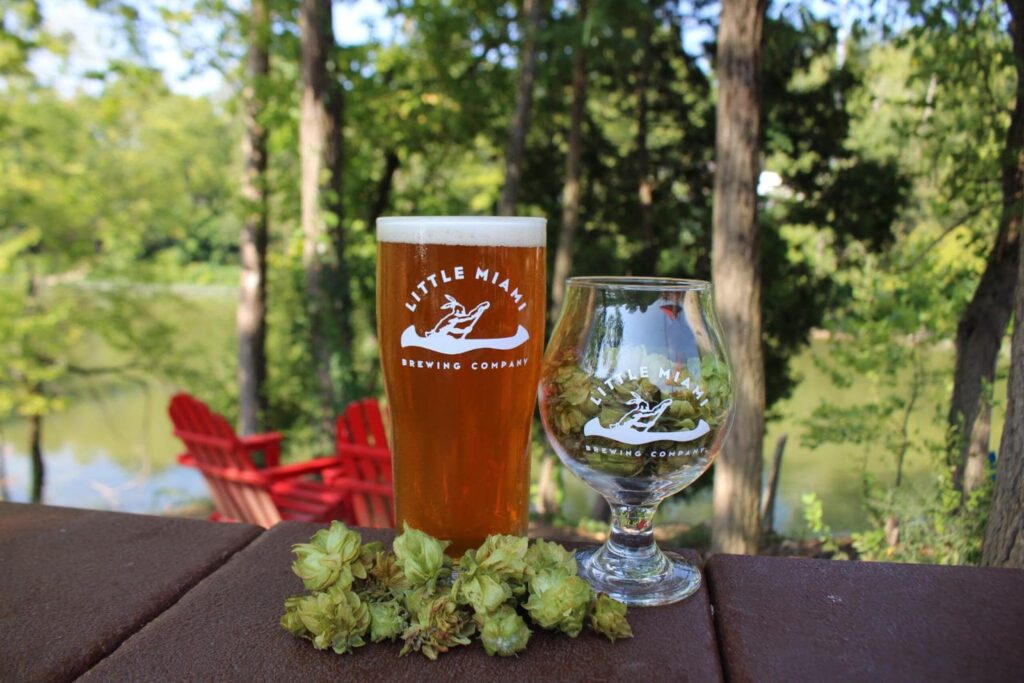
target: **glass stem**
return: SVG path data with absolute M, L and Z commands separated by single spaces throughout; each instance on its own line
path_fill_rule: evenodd
M 647 560 L 654 557 L 660 552 L 654 540 L 654 518 L 657 506 L 635 506 L 611 504 L 610 534 L 607 543 L 608 550 L 615 555 L 635 560 Z

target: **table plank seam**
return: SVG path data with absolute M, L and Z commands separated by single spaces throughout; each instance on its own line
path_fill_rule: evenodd
M 66 680 L 77 680 L 86 675 L 119 650 L 125 643 L 183 600 L 187 595 L 220 570 L 239 553 L 245 550 L 264 534 L 262 530 L 256 535 L 208 566 L 206 571 L 192 580 L 182 584 L 181 591 L 169 599 L 161 602 L 156 611 L 149 615 L 138 626 L 123 636 L 111 647 L 104 652 L 80 671 L 72 671 Z
M 708 596 L 712 630 L 715 642 L 723 679 L 726 683 L 730 683 L 737 679 L 729 672 L 729 660 L 725 651 L 725 643 L 721 633 L 720 617 L 716 599 L 717 591 L 708 562 L 704 562 L 704 579 L 707 584 Z

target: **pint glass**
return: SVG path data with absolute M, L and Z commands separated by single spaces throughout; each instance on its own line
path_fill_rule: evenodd
M 391 417 L 397 521 L 454 543 L 448 550 L 456 554 L 481 543 L 489 533 L 526 535 L 528 514 L 530 431 L 542 358 L 545 299 L 545 219 L 498 217 L 394 217 L 378 219 L 377 320 L 381 360 Z

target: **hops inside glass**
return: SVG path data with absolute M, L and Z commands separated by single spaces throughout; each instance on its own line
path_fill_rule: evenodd
M 677 555 L 662 552 L 653 541 L 653 522 L 658 503 L 694 482 L 711 464 L 723 441 L 731 419 L 732 392 L 729 366 L 714 306 L 711 284 L 705 281 L 652 278 L 586 278 L 568 280 L 565 302 L 546 352 L 539 392 L 542 419 L 550 442 L 565 465 L 608 500 L 612 511 L 610 537 L 603 547 L 578 553 L 580 572 L 596 589 L 630 605 L 668 604 L 692 594 L 700 585 L 700 571 Z

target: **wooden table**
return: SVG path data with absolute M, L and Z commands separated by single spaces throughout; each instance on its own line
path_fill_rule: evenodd
M 318 526 L 286 522 L 266 531 L 250 526 L 16 504 L 0 503 L 0 681 L 135 681 L 377 680 L 572 681 L 971 680 L 1024 680 L 1024 571 L 716 556 L 706 565 L 705 587 L 691 599 L 675 605 L 629 611 L 635 638 L 613 644 L 586 631 L 577 639 L 536 631 L 527 651 L 515 659 L 488 658 L 479 644 L 455 650 L 432 663 L 416 653 L 399 659 L 397 645 L 368 645 L 350 657 L 315 651 L 309 643 L 292 638 L 277 626 L 285 596 L 300 592 L 301 584 L 290 572 L 290 545 L 308 539 Z M 366 530 L 363 537 L 390 541 L 392 532 Z

